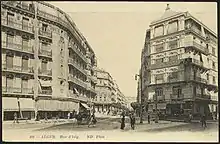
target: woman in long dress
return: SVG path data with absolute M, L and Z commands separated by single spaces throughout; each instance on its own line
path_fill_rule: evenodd
M 121 129 L 124 130 L 125 126 L 125 115 L 123 113 L 121 121 Z

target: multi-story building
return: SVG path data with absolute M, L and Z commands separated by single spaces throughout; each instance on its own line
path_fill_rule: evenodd
M 104 112 L 108 113 L 108 112 L 112 113 L 114 111 L 119 111 L 119 109 L 122 109 L 121 106 L 125 106 L 125 98 L 118 86 L 109 73 L 102 69 L 98 69 L 97 67 L 96 72 L 98 81 L 97 79 L 96 89 L 97 93 L 97 94 L 95 97 L 94 106 L 95 104 L 95 111 L 102 113 Z
M 168 4 L 163 16 L 159 19 L 154 21 L 150 24 L 150 28 L 146 32 L 145 46 L 142 52 L 141 60 L 142 80 L 143 87 L 142 88 L 143 97 L 147 99 L 146 103 L 148 103 L 148 111 L 158 111 L 162 113 L 166 113 L 167 115 L 182 114 L 187 114 L 192 113 L 196 116 L 198 114 L 206 114 L 208 115 L 213 112 L 217 113 L 218 89 L 218 74 L 217 35 L 205 25 L 188 12 L 176 12 L 171 10 Z
M 95 54 L 94 52 L 86 40 L 77 28 L 75 24 L 69 16 L 57 7 L 44 2 L 6 1 L 1 2 L 1 12 L 2 62 L 2 108 L 4 119 L 13 119 L 14 112 L 20 112 L 20 117 L 31 118 L 36 118 L 37 113 L 42 119 L 46 114 L 48 118 L 58 116 L 62 118 L 66 116 L 68 111 L 79 110 L 84 109 L 82 107 L 89 108 L 88 104 L 91 105 L 91 101 L 96 94 L 95 85 L 97 81 L 94 69 L 97 65 Z

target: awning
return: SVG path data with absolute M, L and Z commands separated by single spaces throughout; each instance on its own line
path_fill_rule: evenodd
M 19 98 L 20 105 L 21 111 L 33 111 L 35 106 L 34 105 L 34 100 L 33 100 L 29 98 L 30 99 L 26 98 Z
M 41 87 L 51 87 L 51 81 L 45 81 L 40 79 L 40 81 L 39 79 Z
M 90 108 L 87 104 L 83 103 L 80 104 L 87 109 L 91 109 Z
M 18 111 L 18 103 L 17 98 L 2 97 L 2 109 L 5 111 Z

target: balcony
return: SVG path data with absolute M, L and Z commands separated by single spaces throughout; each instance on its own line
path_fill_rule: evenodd
M 17 22 L 13 19 L 8 19 L 8 20 L 3 18 L 1 19 L 2 21 L 1 22 L 2 26 L 8 27 L 12 29 L 20 30 L 20 31 L 32 34 L 34 34 L 34 30 L 33 26 L 30 26 Z
M 34 70 L 33 72 L 33 67 L 25 67 L 14 65 L 10 67 L 11 66 L 7 66 L 7 64 L 2 64 L 2 71 L 7 71 L 16 72 L 28 74 L 33 74 Z
M 13 42 L 10 42 L 2 41 L 2 48 L 5 49 L 14 50 L 15 51 L 28 53 L 33 54 L 33 46 L 27 46 Z
M 33 94 L 34 93 L 32 88 L 23 88 L 9 87 L 2 87 L 2 90 L 3 94 L 14 93 L 19 94 L 17 93 L 24 94 Z
M 39 93 L 39 95 L 52 95 L 52 90 L 41 90 Z
M 50 39 L 52 39 L 52 32 L 50 31 L 45 31 L 40 28 L 38 32 L 39 36 Z
M 184 99 L 184 94 L 170 94 L 170 99 L 173 100 L 179 100 Z
M 52 55 L 52 50 L 39 49 L 39 55 L 42 56 L 50 57 L 51 59 Z
M 176 60 L 165 62 L 158 63 L 150 65 L 150 69 L 156 69 L 165 67 L 169 67 L 173 66 L 178 65 L 180 64 L 181 60 L 177 59 L 179 60 Z
M 195 99 L 204 100 L 211 100 L 211 95 L 205 94 L 201 95 L 203 94 L 196 94 L 196 95 Z
M 196 49 L 198 51 L 206 55 L 210 54 L 209 53 L 208 49 L 204 46 L 198 43 L 198 42 L 192 41 L 194 42 L 185 42 L 185 46 L 188 47 L 192 47 Z
M 68 96 L 71 97 L 76 100 L 87 102 L 89 101 L 89 98 L 88 97 L 75 94 L 70 91 L 69 90 Z
M 77 46 L 74 46 L 71 44 L 70 43 L 68 47 L 72 49 L 83 61 L 87 63 L 86 55 L 85 55 L 79 51 L 76 47 Z
M 32 7 L 25 2 L 11 1 L 5 1 L 1 3 L 4 8 L 5 6 L 11 8 L 13 8 L 20 11 L 29 13 L 30 14 L 34 15 L 35 10 L 34 7 Z
M 73 66 L 78 70 L 85 75 L 87 75 L 86 71 L 82 68 L 84 67 L 79 66 L 76 62 L 77 61 L 72 60 L 74 59 L 69 58 L 68 61 L 69 64 Z
M 80 80 L 73 76 L 74 75 L 69 74 L 68 79 L 70 81 L 76 84 L 77 85 L 78 85 L 84 88 L 87 88 L 87 84 L 81 80 Z
M 194 81 L 201 83 L 207 84 L 208 82 L 209 81 L 205 79 L 200 77 L 195 77 Z
M 40 76 L 45 76 L 52 77 L 52 70 L 46 70 L 38 69 L 38 72 Z
M 165 99 L 165 95 L 159 95 L 161 96 L 154 95 L 153 97 L 154 101 L 164 101 Z

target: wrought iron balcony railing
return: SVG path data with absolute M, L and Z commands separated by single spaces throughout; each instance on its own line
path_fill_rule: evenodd
M 88 102 L 89 100 L 89 98 L 85 96 L 74 94 L 73 92 L 69 91 L 68 96 L 80 101 Z
M 38 69 L 38 73 L 41 75 L 53 76 L 52 75 L 52 70 L 46 70 Z
M 164 67 L 168 67 L 180 64 L 181 60 L 177 59 L 178 60 L 174 60 L 166 62 L 158 63 L 150 65 L 150 69 L 155 69 Z
M 86 71 L 83 69 L 84 68 L 80 66 L 76 63 L 77 62 L 73 60 L 75 59 L 69 58 L 68 61 L 68 63 L 72 65 L 81 72 L 85 75 L 87 75 Z
M 2 41 L 2 48 L 3 48 L 19 51 L 24 52 L 33 53 L 33 46 L 29 46 L 20 44 L 14 42 L 10 42 Z
M 178 100 L 179 99 L 183 99 L 184 98 L 184 94 L 170 94 L 170 99 Z
M 76 46 L 74 46 L 71 44 L 69 44 L 69 48 L 73 49 L 74 52 L 85 62 L 87 62 L 86 55 L 85 55 L 76 48 Z
M 153 97 L 154 101 L 160 101 L 163 100 L 161 101 L 165 100 L 165 95 L 161 95 L 159 96 L 155 94 Z
M 3 86 L 2 88 L 2 92 L 5 93 L 14 93 L 29 94 L 33 94 L 34 93 L 32 88 L 24 88 L 10 87 Z
M 38 93 L 41 95 L 52 95 L 52 90 L 42 90 Z
M 205 94 L 196 94 L 196 98 L 199 99 L 210 100 L 211 99 L 211 95 Z
M 31 33 L 33 34 L 34 32 L 34 27 L 32 26 L 28 26 L 27 24 L 23 24 L 19 22 L 15 22 L 17 21 L 15 19 L 11 19 L 11 18 L 7 20 L 8 19 L 3 18 L 1 19 L 1 23 L 4 27 L 5 26 L 15 29 Z
M 12 71 L 17 72 L 29 73 L 33 73 L 34 71 L 33 72 L 33 67 L 26 67 L 14 65 L 10 66 L 12 65 L 8 65 L 4 63 L 3 65 L 2 63 L 2 70 Z
M 87 84 L 81 80 L 77 78 L 70 74 L 69 73 L 68 80 L 82 87 L 87 88 Z
M 43 36 L 51 39 L 52 37 L 52 32 L 50 31 L 45 31 L 40 28 L 39 31 L 38 31 L 40 36 Z

